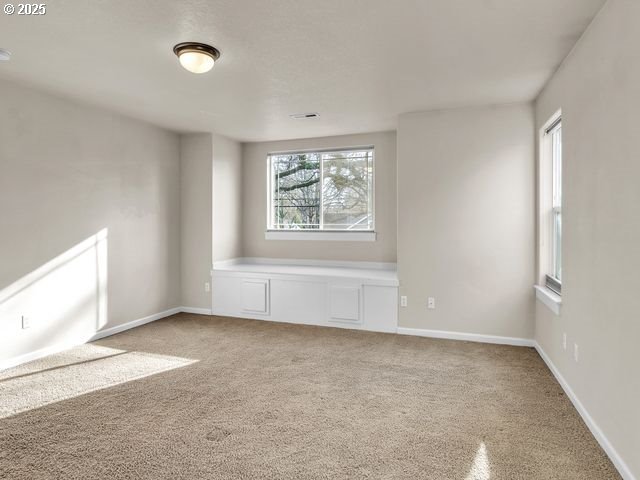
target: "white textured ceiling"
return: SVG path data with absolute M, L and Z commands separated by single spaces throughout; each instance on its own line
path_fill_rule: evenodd
M 244 141 L 308 137 L 393 129 L 400 113 L 430 109 L 504 103 L 533 100 L 606 0 L 49 0 L 45 16 L 33 17 L 0 14 L 0 46 L 13 52 L 12 61 L 0 63 L 0 78 L 18 80 L 73 98 L 109 108 L 178 131 L 214 131 Z M 220 49 L 223 55 L 210 74 L 192 75 L 181 68 L 171 50 L 174 44 L 185 41 L 207 42 Z M 320 119 L 292 120 L 290 114 L 319 111 Z

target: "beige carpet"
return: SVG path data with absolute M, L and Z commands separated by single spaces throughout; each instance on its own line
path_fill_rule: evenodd
M 620 478 L 534 349 L 428 339 L 323 328 L 181 314 L 103 340 L 85 348 L 9 371 L 0 376 L 0 404 L 4 404 L 5 418 L 0 419 L 0 479 L 243 479 L 266 478 L 299 479 L 359 478 L 460 480 L 537 479 L 611 479 Z

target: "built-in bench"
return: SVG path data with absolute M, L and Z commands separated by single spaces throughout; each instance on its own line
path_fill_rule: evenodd
M 395 264 L 380 264 L 365 262 L 344 262 L 243 258 L 216 263 L 213 272 L 213 314 L 219 315 L 294 323 L 342 327 L 387 332 L 397 332 L 398 278 Z

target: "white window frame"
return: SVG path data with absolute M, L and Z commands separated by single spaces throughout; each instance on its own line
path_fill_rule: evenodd
M 376 241 L 377 236 L 375 228 L 376 217 L 375 210 L 376 197 L 375 192 L 376 175 L 375 156 L 375 149 L 373 145 L 323 149 L 312 149 L 271 152 L 267 154 L 266 162 L 267 178 L 267 186 L 266 190 L 267 198 L 266 205 L 267 209 L 266 213 L 267 227 L 265 233 L 265 240 L 309 240 L 332 241 L 358 241 L 371 242 Z M 271 158 L 279 155 L 316 154 L 322 155 L 362 150 L 370 150 L 372 166 L 371 193 L 371 203 L 372 227 L 368 230 L 334 230 L 330 229 L 296 230 L 274 229 L 273 225 L 272 190 L 273 186 Z M 321 159 L 320 174 L 320 183 L 322 186 L 324 171 Z M 320 195 L 321 226 L 322 224 L 322 203 L 323 199 Z
M 551 263 L 548 268 L 546 286 L 560 295 L 561 291 L 562 271 L 562 120 L 559 116 L 552 125 L 545 131 L 550 147 L 552 197 L 551 210 L 551 250 L 550 257 Z M 560 233 L 557 233 L 558 223 L 555 219 L 559 216 L 560 220 Z
M 562 113 L 559 109 L 540 130 L 539 149 L 538 182 L 539 233 L 538 238 L 538 252 L 539 284 L 536 288 L 537 298 L 551 309 L 557 316 L 560 312 L 561 300 L 561 286 L 562 274 L 562 229 L 557 243 L 556 216 L 560 214 L 560 223 L 562 221 Z

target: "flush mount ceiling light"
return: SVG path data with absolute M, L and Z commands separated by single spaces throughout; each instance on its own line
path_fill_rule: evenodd
M 6 61 L 10 60 L 11 54 L 9 51 L 2 49 L 0 49 L 0 61 Z
M 215 62 L 220 56 L 220 51 L 210 45 L 194 42 L 183 42 L 174 46 L 173 51 L 178 57 L 181 65 L 190 72 L 199 74 L 209 72 L 213 67 Z

